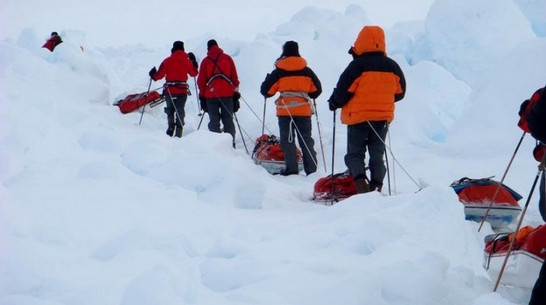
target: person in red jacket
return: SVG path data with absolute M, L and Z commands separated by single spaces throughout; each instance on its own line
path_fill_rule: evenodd
M 376 190 L 381 191 L 383 181 L 386 171 L 383 158 L 385 149 L 385 139 L 388 129 L 388 125 L 394 117 L 395 102 L 399 101 L 405 97 L 406 84 L 403 72 L 397 63 L 386 55 L 385 37 L 383 29 L 378 26 L 364 26 L 354 43 L 348 52 L 353 56 L 353 60 L 340 76 L 337 85 L 328 101 L 330 110 L 334 111 L 341 107 L 341 122 L 347 125 L 347 152 L 345 156 L 345 163 L 354 178 L 358 194 Z M 370 178 L 369 183 L 366 174 L 364 160 L 367 148 L 369 155 Z
M 61 38 L 58 34 L 57 32 L 52 32 L 50 37 L 42 47 L 43 48 L 45 48 L 52 52 L 55 48 L 58 45 L 63 42 Z
M 198 64 L 193 53 L 185 53 L 184 49 L 184 45 L 182 41 L 175 41 L 171 50 L 171 55 L 162 61 L 158 71 L 155 66 L 149 71 L 149 76 L 155 81 L 166 78 L 163 94 L 166 98 L 166 105 L 165 110 L 168 120 L 168 128 L 166 134 L 172 137 L 174 133 L 177 137 L 181 137 L 183 129 L 185 113 L 184 109 L 189 89 L 187 82 L 188 75 L 193 77 L 197 75 L 198 71 Z
M 209 119 L 208 129 L 213 132 L 226 132 L 232 135 L 233 139 L 233 145 L 235 148 L 235 126 L 233 120 L 233 116 L 239 107 L 238 99 L 240 95 L 238 91 L 239 81 L 237 71 L 233 59 L 220 48 L 216 40 L 212 39 L 207 42 L 207 56 L 202 60 L 197 81 L 199 89 L 199 98 L 202 109 L 208 113 Z M 220 128 L 220 121 L 222 122 L 223 128 Z
M 285 169 L 281 170 L 280 174 L 285 176 L 298 174 L 299 172 L 295 139 L 296 134 L 303 156 L 303 165 L 305 173 L 309 175 L 317 170 L 316 154 L 314 147 L 314 141 L 312 137 L 311 116 L 313 114 L 312 99 L 316 99 L 322 92 L 321 82 L 311 68 L 307 67 L 307 61 L 300 56 L 298 43 L 294 41 L 287 41 L 283 46 L 281 55 L 275 63 L 275 69 L 267 75 L 261 86 L 261 94 L 266 98 L 271 97 L 280 92 L 279 98 L 275 101 L 280 135 L 280 144 L 284 154 L 285 164 Z

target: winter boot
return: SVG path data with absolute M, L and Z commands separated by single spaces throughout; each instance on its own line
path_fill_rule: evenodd
M 356 188 L 357 195 L 358 194 L 370 192 L 370 186 L 368 182 L 367 177 L 363 176 L 354 179 Z
M 177 122 L 175 132 L 175 136 L 181 138 L 182 136 L 183 131 L 183 127 L 181 123 L 179 122 Z
M 174 114 L 170 115 L 168 115 L 168 128 L 166 132 L 167 135 L 171 137 L 173 136 L 175 127 L 174 118 Z
M 381 183 L 376 182 L 372 180 L 369 185 L 370 191 L 374 191 L 381 192 L 381 191 L 383 184 Z

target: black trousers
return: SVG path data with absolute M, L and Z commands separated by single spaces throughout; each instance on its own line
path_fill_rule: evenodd
M 222 97 L 218 98 L 206 99 L 207 107 L 207 111 L 210 120 L 208 126 L 209 131 L 220 133 L 223 131 L 224 132 L 231 134 L 234 139 L 235 137 L 235 126 L 233 120 L 233 105 L 234 105 L 232 97 Z M 221 122 L 224 128 L 221 128 L 220 123 Z
M 385 148 L 384 143 L 388 128 L 387 121 L 376 121 L 372 122 L 365 122 L 347 126 L 347 153 L 344 158 L 346 166 L 353 177 L 361 177 L 366 176 L 365 165 L 365 156 L 367 150 L 369 155 L 370 184 L 381 185 L 386 174 L 386 168 L 384 164 L 384 154 Z
M 298 172 L 298 166 L 295 140 L 297 135 L 298 142 L 303 155 L 302 156 L 305 174 L 310 174 L 316 172 L 317 168 L 316 153 L 314 149 L 314 140 L 312 137 L 312 130 L 311 117 L 307 116 L 278 116 L 278 122 L 280 134 L 280 144 L 284 154 L 286 171 L 291 172 Z
M 185 109 L 185 105 L 187 98 L 187 94 L 170 94 L 165 92 L 166 99 L 166 103 L 165 112 L 168 116 L 172 116 L 176 115 L 177 120 L 175 121 L 178 126 L 184 126 Z

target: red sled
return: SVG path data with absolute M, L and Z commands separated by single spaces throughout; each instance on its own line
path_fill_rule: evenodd
M 264 134 L 257 138 L 255 142 L 255 146 L 253 151 L 252 158 L 255 163 L 263 167 L 271 174 L 279 174 L 281 170 L 285 168 L 284 153 L 282 149 L 278 140 L 275 135 L 270 135 Z M 303 168 L 302 153 L 297 147 L 296 151 L 298 162 L 298 169 L 300 172 Z
M 508 253 L 510 243 L 515 237 L 510 254 L 506 263 L 500 283 L 506 285 L 529 288 L 533 288 L 543 263 L 546 258 L 546 225 L 542 225 L 535 228 L 529 226 L 521 228 L 516 235 L 513 233 L 508 233 L 492 234 L 485 237 L 485 244 L 483 265 L 492 280 L 497 280 Z
M 313 200 L 318 202 L 329 203 L 338 202 L 342 200 L 352 196 L 356 194 L 356 186 L 353 177 L 348 172 L 344 172 L 333 175 L 329 175 L 320 179 L 314 184 Z
M 120 111 L 124 114 L 132 112 L 141 107 L 148 104 L 156 105 L 162 101 L 162 97 L 157 91 L 152 91 L 148 93 L 133 94 L 129 95 L 123 99 L 118 101 L 113 104 L 119 107 Z

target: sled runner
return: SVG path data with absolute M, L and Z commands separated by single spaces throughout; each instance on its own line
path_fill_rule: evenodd
M 498 187 L 498 182 L 490 178 L 472 179 L 465 177 L 454 182 L 450 185 L 458 195 L 460 202 L 464 204 L 465 219 L 481 223 Z M 486 221 L 490 223 L 493 228 L 501 228 L 505 227 L 514 221 L 521 212 L 521 208 L 517 202 L 523 197 L 517 193 L 502 183 L 488 213 Z
M 279 174 L 281 170 L 285 168 L 284 155 L 279 142 L 276 136 L 264 134 L 257 138 L 255 142 L 255 146 L 253 150 L 252 157 L 254 163 L 260 165 L 266 169 L 270 174 Z M 297 148 L 298 168 L 299 171 L 303 170 L 303 164 L 301 151 Z
M 320 179 L 314 184 L 313 200 L 317 202 L 326 203 L 334 201 L 335 202 L 345 199 L 356 194 L 356 187 L 354 182 L 354 178 L 347 172 L 344 172 L 333 175 L 329 175 Z
M 114 103 L 114 105 L 119 107 L 120 111 L 124 114 L 129 113 L 143 106 L 148 104 L 152 107 L 162 102 L 162 96 L 158 92 L 154 91 L 150 91 L 149 93 L 131 94 L 125 97 L 125 98 Z
M 483 265 L 492 280 L 496 280 L 502 267 L 508 251 L 511 238 L 516 238 L 502 276 L 500 284 L 520 287 L 533 288 L 543 263 L 546 258 L 546 224 L 535 228 L 529 227 L 524 227 L 519 230 L 516 237 L 513 233 L 509 233 L 494 234 L 486 236 L 485 241 L 484 258 Z

